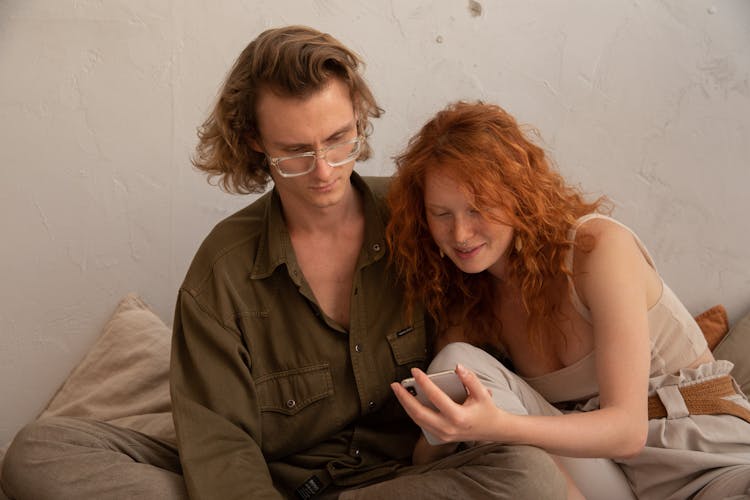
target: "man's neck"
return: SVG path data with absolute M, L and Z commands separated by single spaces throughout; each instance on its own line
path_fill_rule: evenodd
M 365 224 L 363 194 L 350 185 L 345 195 L 334 205 L 317 208 L 308 206 L 303 211 L 300 206 L 288 211 L 293 215 L 286 222 L 297 263 L 318 305 L 325 314 L 344 329 L 349 327 L 351 295 L 356 266 L 364 240 Z
M 282 201 L 282 210 L 289 233 L 308 236 L 316 234 L 334 234 L 343 230 L 352 223 L 360 221 L 363 216 L 363 203 L 362 194 L 351 184 L 346 195 L 340 202 L 334 205 L 325 207 L 309 207 L 289 206 Z

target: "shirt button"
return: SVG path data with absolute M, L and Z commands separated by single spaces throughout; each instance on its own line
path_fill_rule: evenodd
M 296 401 L 292 399 L 291 399 L 287 401 L 286 404 L 288 408 L 294 408 L 296 405 Z
M 372 245 L 372 250 L 376 252 L 379 252 L 381 248 L 380 244 L 376 243 Z
M 360 344 L 356 344 L 355 347 L 355 351 L 359 353 L 360 352 L 362 351 L 362 348 Z
M 361 455 L 360 454 L 360 450 L 359 449 L 355 449 L 354 451 L 354 455 L 357 456 Z
M 370 401 L 368 404 L 369 408 L 372 409 L 375 407 L 375 403 L 374 401 Z

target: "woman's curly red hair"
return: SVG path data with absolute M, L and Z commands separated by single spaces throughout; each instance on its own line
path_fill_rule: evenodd
M 544 285 L 557 282 L 570 273 L 564 258 L 572 246 L 567 233 L 578 217 L 601 209 L 605 199 L 586 202 L 579 190 L 566 184 L 562 176 L 551 168 L 542 149 L 527 138 L 513 117 L 498 106 L 484 103 L 456 102 L 438 113 L 409 142 L 405 151 L 396 157 L 397 171 L 388 195 L 391 217 L 386 233 L 393 263 L 405 285 L 408 308 L 421 301 L 437 323 L 439 333 L 458 321 L 471 343 L 502 348 L 501 336 L 502 326 L 496 318 L 493 306 L 499 299 L 490 273 L 467 274 L 443 260 L 428 228 L 424 203 L 425 177 L 437 169 L 447 173 L 470 194 L 476 207 L 483 216 L 512 226 L 523 247 L 509 251 L 507 279 L 520 287 L 523 305 L 528 314 L 527 332 L 533 346 L 542 350 L 546 336 L 554 330 L 561 297 Z M 497 212 L 503 213 L 503 221 L 497 220 Z

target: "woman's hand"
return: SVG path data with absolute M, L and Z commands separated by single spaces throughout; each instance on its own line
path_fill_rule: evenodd
M 500 422 L 513 416 L 497 408 L 488 389 L 484 387 L 475 374 L 458 364 L 455 371 L 469 394 L 463 405 L 456 403 L 429 379 L 425 373 L 418 369 L 412 369 L 412 374 L 421 390 L 438 410 L 438 412 L 422 404 L 399 383 L 393 383 L 391 387 L 407 414 L 425 431 L 431 434 L 441 441 L 453 443 L 471 441 L 488 441 L 503 442 L 502 437 L 495 434 L 494 430 L 503 427 Z

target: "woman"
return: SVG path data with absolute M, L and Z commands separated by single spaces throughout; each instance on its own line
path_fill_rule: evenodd
M 423 302 L 437 323 L 436 356 L 429 371 L 455 368 L 470 394 L 464 405 L 455 404 L 418 370 L 414 377 L 439 411 L 423 406 L 397 383 L 392 388 L 405 409 L 423 430 L 450 444 L 434 447 L 421 440 L 414 452 L 414 461 L 426 461 L 454 450 L 458 442 L 485 441 L 534 445 L 560 457 L 605 457 L 620 464 L 638 498 L 686 498 L 699 492 L 703 499 L 750 493 L 750 405 L 729 375 L 732 363 L 714 360 L 694 319 L 660 278 L 644 246 L 629 229 L 603 214 L 605 199 L 589 202 L 550 168 L 542 149 L 528 140 L 511 115 L 495 105 L 457 103 L 440 112 L 423 127 L 396 161 L 398 169 L 389 196 L 392 214 L 387 233 L 396 266 L 407 287 L 409 303 Z M 574 471 L 575 482 L 587 493 L 589 477 Z M 513 373 L 496 360 L 497 356 L 513 366 Z

